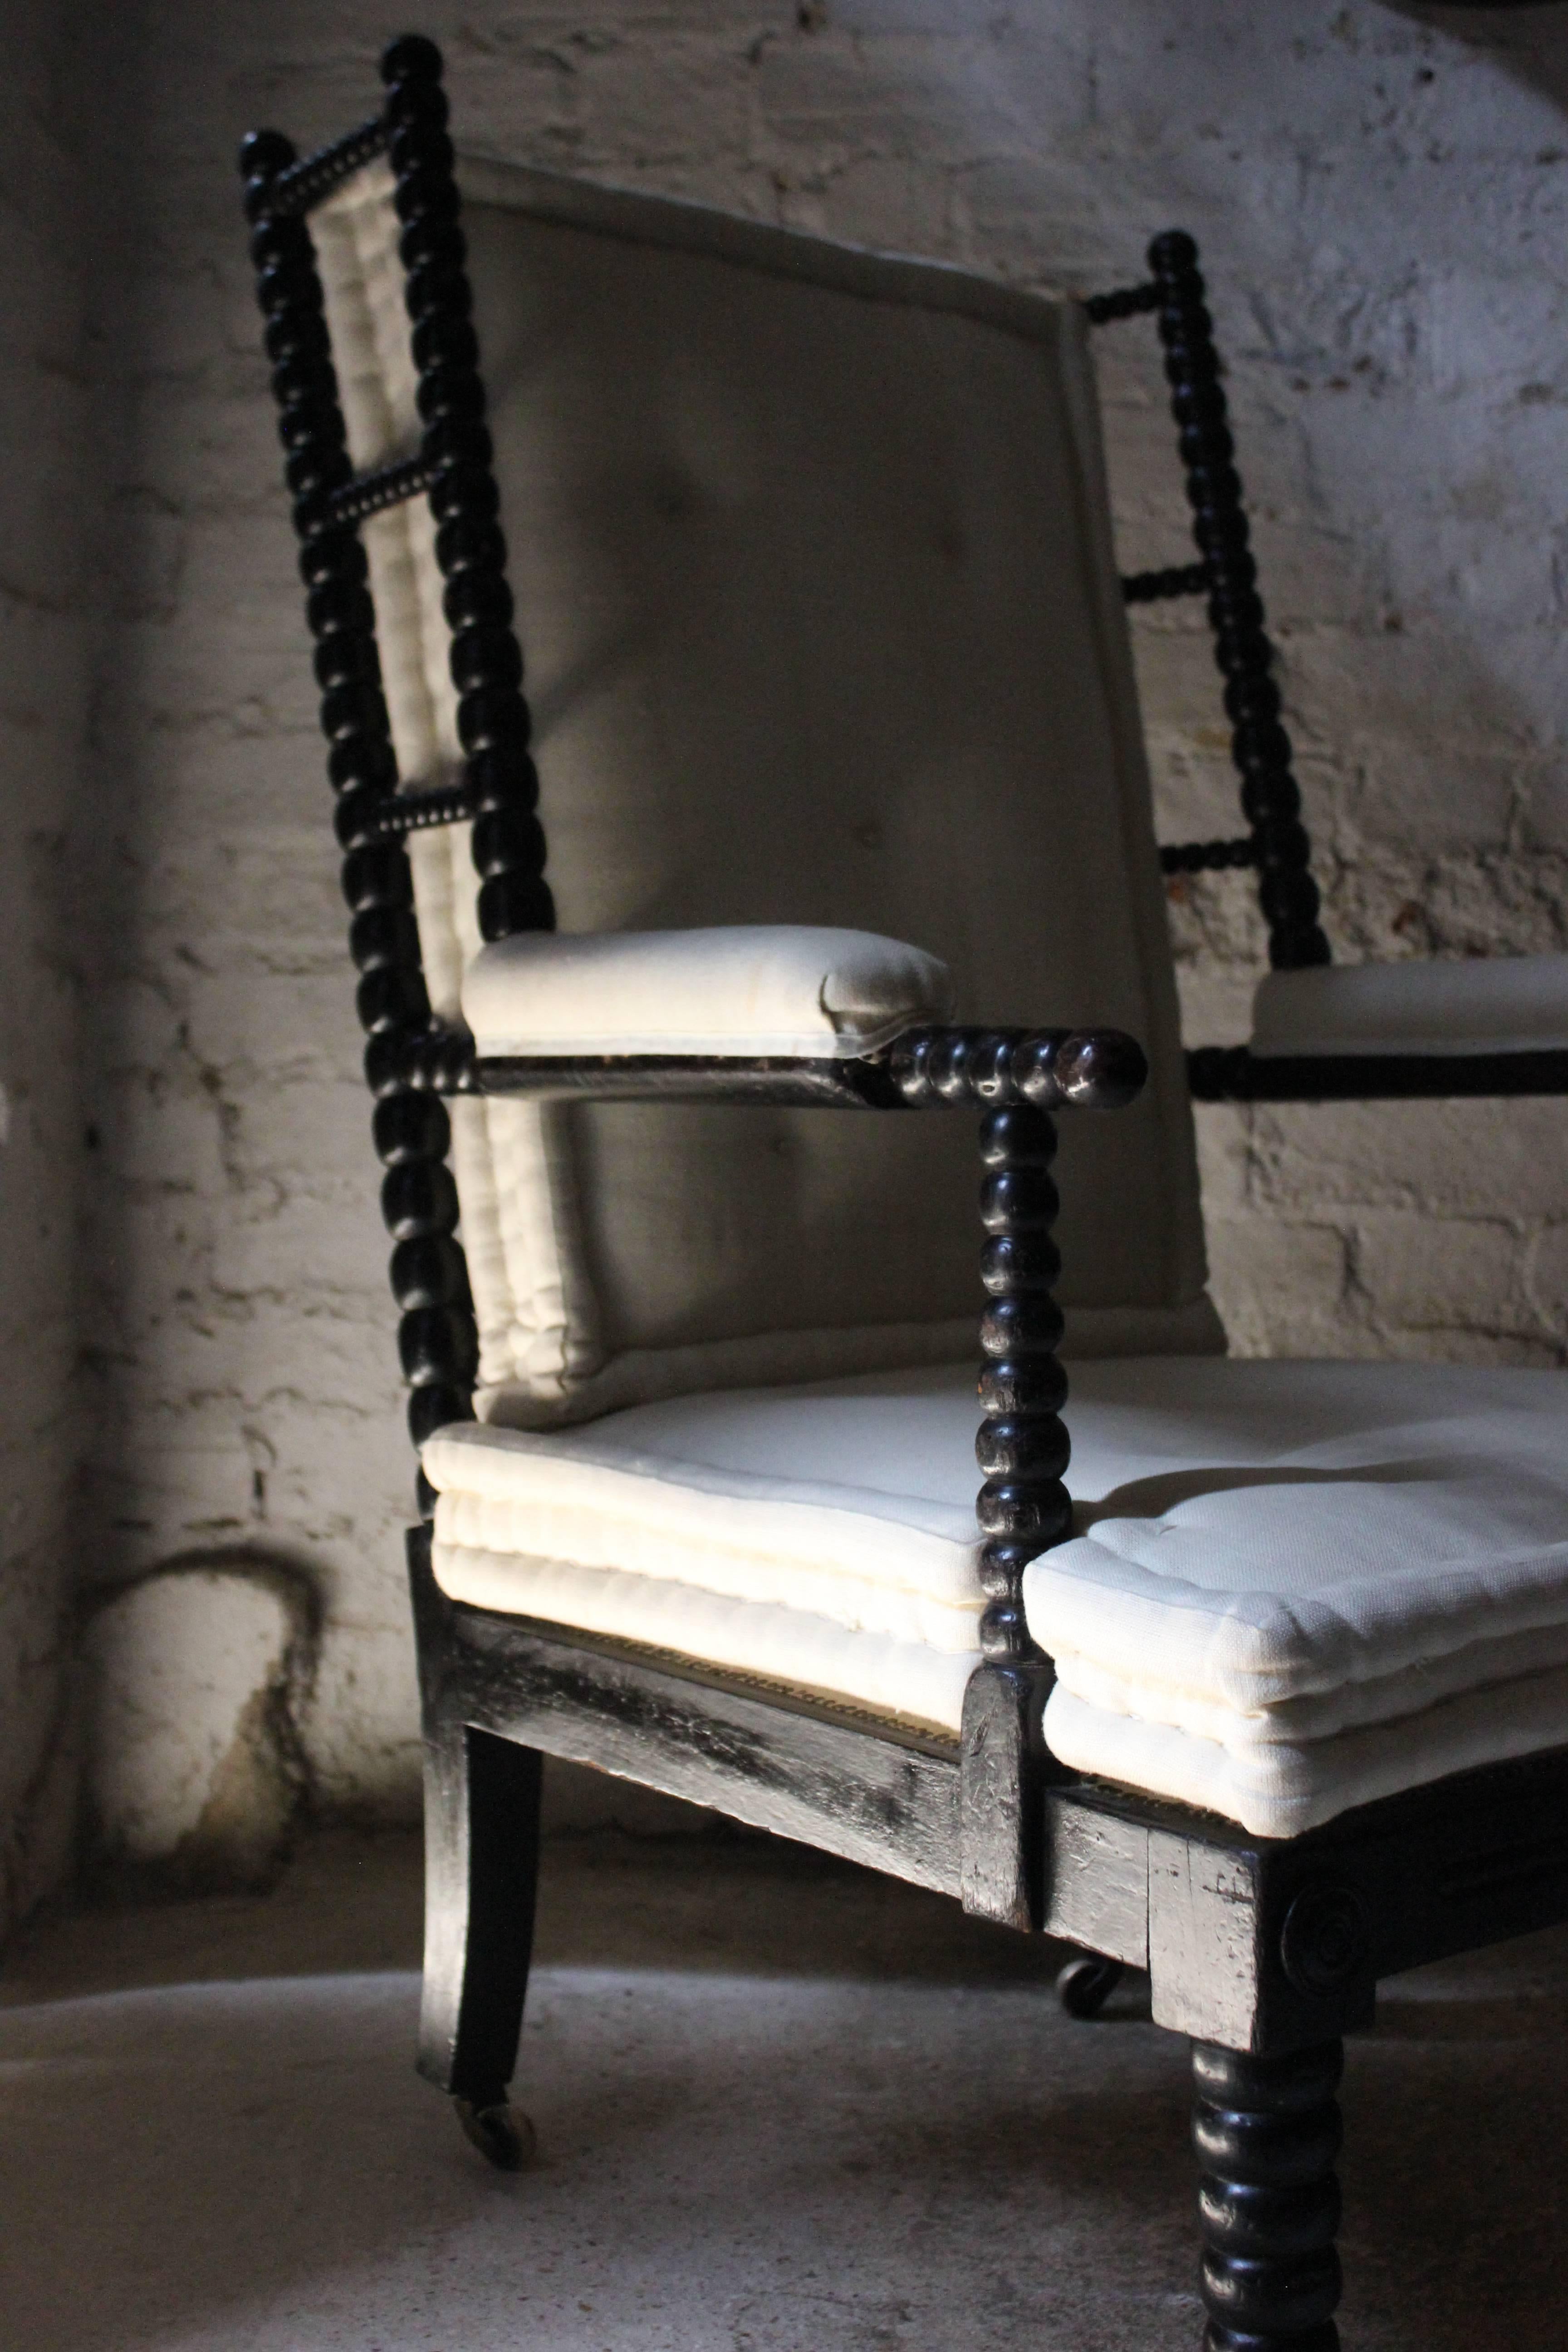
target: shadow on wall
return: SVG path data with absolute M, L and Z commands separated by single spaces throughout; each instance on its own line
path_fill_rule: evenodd
M 1131 211 L 1193 228 L 1204 248 L 1259 546 L 1263 593 L 1280 637 L 1289 712 L 1337 951 L 1352 960 L 1415 953 L 1518 952 L 1568 945 L 1568 801 L 1563 791 L 1560 646 L 1565 547 L 1560 515 L 1568 301 L 1549 247 L 1568 183 L 1568 10 L 1557 5 L 1492 9 L 1379 4 L 1304 11 L 1289 38 L 1270 11 L 1226 29 L 1206 10 L 1149 81 L 1150 12 L 1136 52 L 1123 37 L 1102 70 L 1102 103 L 1145 152 L 1130 155 Z M 1205 830 L 1235 798 L 1223 760 L 1197 747 L 1216 733 L 1201 658 L 1189 687 L 1149 633 L 1184 625 L 1156 614 L 1141 628 L 1150 730 L 1177 749 L 1161 796 L 1196 799 L 1190 829 Z M 1136 415 L 1153 371 L 1115 329 L 1097 347 L 1130 381 L 1110 430 L 1130 569 L 1184 553 L 1152 520 L 1159 455 Z M 1542 98 L 1538 121 L 1497 89 L 1500 68 Z M 1280 70 L 1289 72 L 1290 106 L 1279 107 Z
M 125 1895 L 262 1891 L 275 1881 L 310 1791 L 310 1774 L 299 1724 L 315 1678 L 321 1612 L 312 1573 L 290 1556 L 251 1548 L 180 1557 L 92 1598 L 81 1640 L 90 1742 L 86 1765 L 84 1861 L 89 1877 L 102 1892 Z
M 1470 0 L 1470 5 L 1455 5 L 1455 0 L 1382 0 L 1392 12 L 1487 50 L 1526 86 L 1539 89 L 1568 108 L 1568 6 L 1563 0 Z

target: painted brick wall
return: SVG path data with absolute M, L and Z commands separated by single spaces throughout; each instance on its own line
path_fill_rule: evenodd
M 1568 943 L 1563 604 L 1568 594 L 1568 38 L 1555 14 L 1215 0 L 662 0 L 470 6 L 425 0 L 421 20 L 447 47 L 457 127 L 474 147 L 967 264 L 1026 285 L 1089 289 L 1135 277 L 1150 233 L 1180 222 L 1205 246 L 1335 947 L 1348 956 L 1489 952 Z M 81 1540 L 93 1576 L 264 1561 L 318 1580 L 326 1626 L 301 1727 L 325 1800 L 401 1810 L 415 1786 L 413 1688 L 398 1549 L 408 1486 L 364 1102 L 296 586 L 230 159 L 243 128 L 275 121 L 309 143 L 370 110 L 376 48 L 400 25 L 364 0 L 165 0 L 112 11 L 102 34 L 97 343 L 111 617 L 95 675 L 95 803 L 81 856 L 113 920 L 79 939 L 74 898 L 60 912 L 90 986 L 85 1328 L 91 1438 Z M 1202 1116 L 1215 1288 L 1237 1348 L 1557 1362 L 1568 1328 L 1568 1108 L 1484 1106 Z M 1234 829 L 1220 710 L 1197 614 L 1168 607 L 1137 625 L 1166 838 Z M 1185 558 L 1184 515 L 1148 326 L 1107 330 L 1101 347 L 1118 514 L 1128 567 Z M 1173 910 L 1194 1042 L 1242 1036 L 1261 942 L 1240 876 L 1193 885 Z
M 6 68 L 0 88 L 0 787 L 5 816 L 5 855 L 0 861 L 0 1937 L 56 1876 L 69 1840 L 73 1780 L 65 1631 L 73 1562 L 68 1516 L 76 1449 L 73 1197 L 82 1143 L 74 1062 L 79 978 L 69 940 L 79 913 L 65 849 L 81 779 L 86 709 L 84 654 L 89 621 L 82 524 L 89 502 L 79 187 L 81 147 L 71 43 L 47 0 L 25 0 L 7 15 Z

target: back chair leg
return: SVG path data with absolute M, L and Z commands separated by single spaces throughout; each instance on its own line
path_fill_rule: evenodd
M 531 1952 L 538 1864 L 542 1757 L 539 1752 L 448 1719 L 426 1744 L 426 1928 L 418 2070 L 451 2095 L 465 2134 L 500 2169 L 519 2169 L 533 2150 L 533 2130 L 527 2117 L 510 2106 L 507 2093 L 516 2063 Z
M 1194 2142 L 1202 2169 L 1198 2203 L 1203 2242 L 1201 2292 L 1208 2317 L 1203 2352 L 1338 2352 L 1339 2335 L 1331 2315 L 1341 2300 L 1341 2269 L 1334 2244 L 1342 2205 L 1334 2165 L 1342 2135 L 1335 2094 L 1342 2070 L 1342 2042 L 1337 2040 L 1281 2056 L 1257 2057 L 1205 2042 L 1193 2042 Z

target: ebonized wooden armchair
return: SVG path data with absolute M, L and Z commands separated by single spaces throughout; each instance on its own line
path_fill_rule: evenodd
M 1506 972 L 1495 1017 L 1431 1008 L 1447 982 L 1335 974 L 1328 964 L 1193 244 L 1158 238 L 1150 284 L 1079 306 L 539 173 L 466 163 L 461 210 L 436 49 L 411 37 L 386 52 L 383 112 L 304 163 L 276 132 L 249 137 L 241 162 L 326 731 L 420 1485 L 410 1551 L 427 1746 L 428 1935 L 420 2063 L 493 2162 L 521 2162 L 529 2129 L 508 2103 L 529 1964 L 542 1755 L 578 1759 L 958 1895 L 971 1911 L 1077 1943 L 1062 1997 L 1089 2014 L 1124 1963 L 1149 1969 L 1156 2021 L 1193 2037 L 1208 2344 L 1320 2352 L 1334 2344 L 1340 2037 L 1370 2022 L 1380 1974 L 1568 1916 L 1568 1404 L 1561 1374 L 1228 1361 L 1205 1294 L 1188 1095 L 1556 1090 L 1568 1069 L 1558 970 Z M 1181 1055 L 1123 601 L 1207 593 L 1249 833 L 1163 853 L 1164 866 L 1255 865 L 1272 943 L 1254 1047 Z M 1121 583 L 1113 565 L 1086 330 L 1148 310 L 1163 336 L 1201 560 Z M 969 1139 L 957 1108 L 982 1115 L 981 1489 L 974 1524 Z M 536 686 L 537 772 L 506 569 L 509 541 Z M 1065 1353 L 1073 1364 L 1073 1498 L 1066 1489 Z

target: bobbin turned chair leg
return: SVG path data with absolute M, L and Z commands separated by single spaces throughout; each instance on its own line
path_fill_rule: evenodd
M 1341 2269 L 1334 2243 L 1342 2206 L 1334 2165 L 1342 2135 L 1335 2092 L 1342 2071 L 1342 2042 L 1336 2040 L 1279 2057 L 1256 2057 L 1202 2042 L 1192 2043 L 1194 2090 L 1193 2139 L 1202 2169 L 1198 2204 L 1203 2241 L 1201 2291 L 1207 2316 L 1203 2352 L 1339 2352 L 1339 2335 L 1331 2315 L 1341 2300 Z
M 531 1952 L 537 1877 L 542 1756 L 539 1752 L 452 1720 L 442 1723 L 426 1748 L 426 1927 L 418 2070 L 452 2095 L 459 2122 L 468 2137 L 499 2169 L 519 2169 L 532 2153 L 534 2135 L 529 2119 L 510 2105 L 507 2094 L 516 2062 Z

